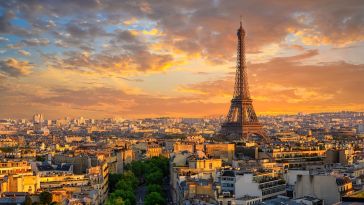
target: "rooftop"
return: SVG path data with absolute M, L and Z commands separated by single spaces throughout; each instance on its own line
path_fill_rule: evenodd
M 69 171 L 72 165 L 70 164 L 65 164 L 54 166 L 44 163 L 46 164 L 37 164 L 37 167 L 39 171 Z

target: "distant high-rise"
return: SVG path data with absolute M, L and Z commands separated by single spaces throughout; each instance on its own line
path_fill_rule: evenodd
M 36 114 L 34 115 L 33 116 L 33 122 L 36 123 L 42 123 L 44 120 L 43 114 Z
M 41 131 L 41 130 L 43 126 L 43 120 L 44 122 L 43 114 L 36 114 L 33 116 L 33 120 L 34 130 L 37 132 Z
M 245 39 L 246 33 L 242 26 L 242 22 L 240 22 L 240 27 L 237 33 L 238 40 L 236 72 L 234 92 L 233 97 L 226 121 L 221 128 L 221 134 L 231 139 L 247 139 L 251 135 L 258 135 L 262 137 L 266 140 L 268 139 L 264 131 L 262 126 L 258 120 L 252 104 L 252 98 L 251 100 L 248 84 L 247 70 L 245 56 Z

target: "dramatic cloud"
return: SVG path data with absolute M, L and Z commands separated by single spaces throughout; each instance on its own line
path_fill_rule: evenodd
M 121 30 L 115 32 L 110 42 L 115 47 L 106 47 L 102 52 L 94 53 L 88 51 L 74 52 L 76 51 L 67 52 L 66 51 L 62 57 L 54 57 L 49 58 L 49 64 L 53 67 L 61 69 L 65 69 L 78 70 L 84 72 L 109 73 L 118 73 L 127 74 L 132 72 L 163 71 L 171 67 L 175 62 L 172 56 L 168 54 L 164 54 L 152 53 L 147 46 L 148 44 L 144 42 L 129 31 L 119 31 Z
M 23 50 L 18 50 L 18 53 L 24 56 L 30 56 L 30 52 Z
M 245 25 L 248 30 L 248 51 L 257 52 L 264 46 L 271 43 L 278 43 L 284 40 L 291 33 L 308 45 L 316 45 L 327 44 L 344 45 L 363 40 L 364 17 L 363 6 L 360 1 L 353 0 L 345 1 L 299 1 L 293 2 L 288 0 L 278 1 L 223 1 L 217 0 L 212 2 L 205 0 L 195 2 L 185 1 L 155 1 L 151 2 L 117 1 L 106 0 L 104 1 L 89 1 L 86 5 L 78 1 L 55 2 L 51 1 L 6 1 L 1 3 L 4 8 L 15 8 L 20 11 L 20 15 L 26 18 L 33 25 L 39 24 L 39 15 L 45 15 L 51 18 L 66 16 L 74 17 L 71 21 L 58 25 L 52 20 L 47 21 L 43 29 L 54 28 L 58 26 L 62 28 L 62 32 L 54 30 L 54 34 L 63 41 L 72 44 L 81 44 L 94 41 L 96 37 L 104 36 L 109 34 L 104 26 L 110 24 L 138 25 L 136 19 L 149 19 L 159 30 L 163 31 L 164 37 L 161 41 L 165 44 L 172 45 L 177 49 L 187 52 L 198 52 L 204 57 L 214 62 L 224 62 L 231 60 L 235 50 L 235 39 L 234 34 L 241 14 Z M 15 14 L 11 11 L 3 15 L 3 32 L 8 32 L 10 26 L 9 19 L 13 18 Z M 37 34 L 37 29 L 31 32 Z M 40 27 L 33 26 L 35 29 Z
M 49 44 L 49 40 L 47 39 L 41 39 L 34 38 L 30 39 L 26 39 L 22 41 L 24 43 L 29 46 L 44 46 Z
M 154 117 L 161 116 L 201 116 L 199 111 L 203 110 L 207 113 L 211 113 L 215 111 L 223 112 L 222 104 L 218 103 L 203 103 L 199 98 L 181 97 L 173 97 L 161 96 L 143 95 L 129 94 L 122 90 L 107 88 L 90 88 L 81 90 L 59 89 L 49 90 L 51 91 L 45 95 L 38 95 L 29 93 L 25 93 L 18 90 L 14 92 L 20 92 L 22 93 L 22 95 L 15 95 L 20 97 L 11 96 L 17 100 L 11 105 L 17 107 L 26 104 L 31 109 L 43 108 L 45 110 L 49 109 L 49 107 L 59 107 L 60 109 L 53 111 L 51 115 L 55 112 L 61 113 L 67 111 L 68 116 L 75 112 L 78 113 L 82 112 L 84 117 L 101 117 L 107 115 L 118 115 L 122 116 L 126 115 L 132 117 L 142 117 L 149 116 Z M 5 113 L 8 112 L 0 106 L 0 111 Z M 15 90 L 10 88 L 7 92 L 13 92 Z M 33 110 L 28 110 L 29 114 L 31 114 Z
M 26 61 L 20 61 L 16 59 L 12 58 L 6 60 L 0 61 L 0 73 L 2 73 L 4 75 L 15 77 L 26 75 L 30 73 L 32 68 L 33 68 L 33 65 Z
M 357 0 L 320 0 L 316 1 L 268 0 L 205 0 L 193 1 L 173 0 L 169 1 L 91 0 L 86 3 L 81 0 L 63 1 L 36 0 L 32 1 L 10 0 L 0 2 L 0 67 L 1 93 L 0 112 L 4 116 L 29 116 L 34 112 L 44 112 L 55 118 L 65 114 L 103 117 L 115 115 L 136 116 L 170 115 L 177 116 L 200 116 L 226 113 L 233 92 L 236 48 L 236 33 L 241 15 L 243 25 L 247 33 L 246 42 L 249 82 L 257 113 L 276 113 L 306 111 L 311 112 L 349 109 L 354 110 L 364 109 L 364 99 L 360 91 L 364 88 L 361 82 L 364 77 L 363 43 L 364 39 L 364 4 Z
M 9 40 L 10 39 L 8 39 L 4 37 L 0 37 L 0 42 L 5 42 Z
M 1 17 L 0 15 L 0 33 L 4 34 L 12 34 L 16 35 L 23 36 L 29 35 L 29 32 L 25 29 L 13 25 L 9 22 L 16 16 L 15 13 L 13 11 L 9 9 L 10 10 L 5 10 L 5 11 Z
M 344 62 L 338 62 L 315 64 L 316 65 L 302 63 L 309 58 L 318 55 L 317 50 L 312 50 L 297 56 L 275 58 L 268 62 L 264 63 L 248 65 L 248 70 L 251 94 L 257 107 L 258 112 L 265 113 L 277 113 L 304 111 L 307 112 L 332 111 L 339 108 L 360 110 L 363 108 L 364 96 L 360 93 L 364 89 L 364 85 L 361 83 L 364 76 L 364 64 L 357 65 Z M 223 101 L 227 102 L 232 96 L 234 81 L 234 75 L 229 75 L 221 79 L 202 82 L 194 84 L 190 84 L 184 85 L 182 91 L 191 93 L 208 99 L 210 98 L 223 97 Z
M 55 68 L 64 69 L 76 70 L 85 72 L 108 73 L 116 73 L 127 74 L 134 71 L 160 71 L 169 68 L 172 64 L 173 60 L 171 56 L 167 55 L 161 55 L 151 54 L 150 52 L 141 50 L 132 54 L 122 55 L 103 54 L 99 54 L 93 55 L 85 52 L 81 53 L 71 52 L 66 54 L 68 57 L 64 59 L 54 58 L 55 61 L 51 61 L 51 66 Z

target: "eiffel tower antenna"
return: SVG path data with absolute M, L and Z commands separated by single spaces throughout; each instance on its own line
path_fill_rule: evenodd
M 250 135 L 258 135 L 262 137 L 265 141 L 269 141 L 269 140 L 262 126 L 259 122 L 256 115 L 255 111 L 253 107 L 252 101 L 249 90 L 247 70 L 245 54 L 245 39 L 246 33 L 242 25 L 242 18 L 240 15 L 240 27 L 237 32 L 238 41 L 237 52 L 237 60 L 235 82 L 233 97 L 227 117 L 226 121 L 222 125 L 220 132 L 221 134 L 226 136 L 231 139 L 248 139 Z

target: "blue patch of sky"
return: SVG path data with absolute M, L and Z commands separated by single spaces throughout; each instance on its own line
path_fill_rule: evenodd
M 138 30 L 150 30 L 154 28 L 156 28 L 157 24 L 155 21 L 153 21 L 146 19 L 141 19 L 139 20 L 138 20 L 136 24 L 131 25 L 133 29 Z
M 103 46 L 104 44 L 108 44 L 110 39 L 109 37 L 102 37 L 100 38 L 96 38 L 94 43 L 93 44 L 93 48 L 95 53 L 103 52 L 101 51 L 104 49 Z M 109 45 L 112 46 L 114 45 Z
M 75 17 L 69 16 L 65 16 L 67 17 L 52 18 L 53 21 L 58 25 L 66 25 L 71 22 L 74 18 Z
M 107 33 L 112 33 L 116 30 L 127 30 L 128 27 L 124 25 L 120 24 L 121 25 L 106 25 L 104 28 Z
M 148 30 L 148 31 L 156 27 L 157 23 L 156 22 L 145 19 L 140 19 L 135 22 L 129 25 L 127 25 L 121 22 L 117 25 L 112 25 L 112 24 L 105 26 L 105 30 L 109 33 L 110 33 L 118 29 L 123 30 L 138 30 L 136 31 Z M 126 18 L 125 20 L 127 20 Z
M 15 58 L 21 60 L 26 60 L 27 58 L 27 57 L 22 55 L 18 53 L 18 49 L 5 49 L 7 50 L 0 49 L 2 54 L 1 55 L 1 59 Z
M 13 26 L 22 27 L 20 28 L 29 29 L 31 28 L 31 25 L 24 19 L 16 17 L 16 18 L 11 19 L 10 22 Z
M 1 38 L 0 43 L 0 45 L 4 45 L 8 44 L 9 40 L 8 36 L 7 38 L 6 35 L 0 35 L 0 40 Z
M 96 15 L 96 16 L 98 20 L 98 22 L 105 22 L 109 19 L 104 15 L 105 14 L 99 13 L 97 14 Z
M 8 40 L 6 41 L 4 41 L 0 43 L 1 47 L 1 48 L 5 49 L 9 49 L 5 47 L 11 44 L 12 45 L 13 45 L 20 42 L 23 38 L 12 34 L 2 34 L 4 35 L 0 35 L 2 37 Z
M 9 42 L 14 43 L 16 43 L 24 39 L 24 37 L 19 36 L 11 34 L 5 34 L 4 36 L 8 38 L 9 40 Z
M 0 16 L 3 16 L 5 12 L 5 8 L 4 8 L 0 6 Z
M 49 33 L 44 33 L 46 34 L 42 35 L 42 38 L 47 38 L 50 43 L 48 45 L 44 46 L 38 46 L 37 48 L 41 50 L 42 52 L 47 53 L 55 53 L 59 54 L 69 49 L 67 48 L 59 47 L 55 45 L 56 40 L 53 35 L 52 35 Z

